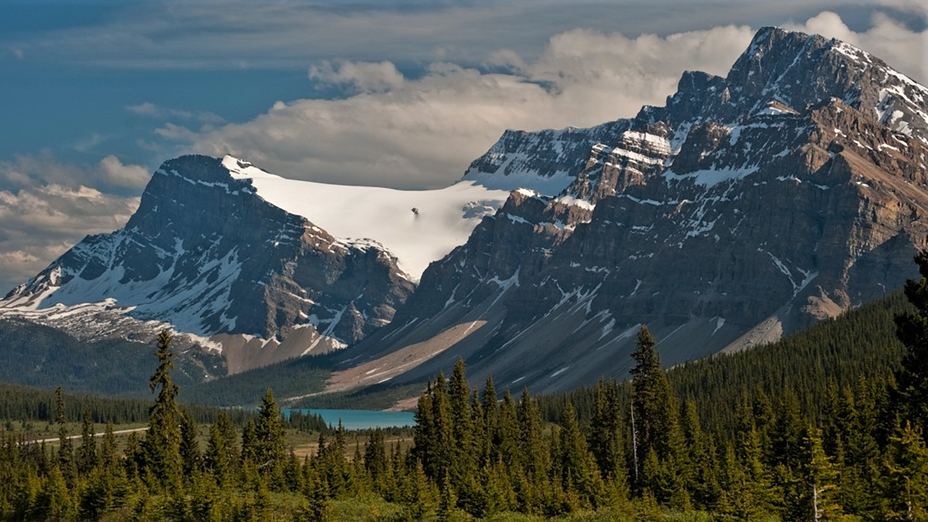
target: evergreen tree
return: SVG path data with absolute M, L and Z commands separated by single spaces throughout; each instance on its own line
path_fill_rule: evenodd
M 520 446 L 520 427 L 515 402 L 509 390 L 507 389 L 500 407 L 498 420 L 492 438 L 492 447 L 490 457 L 491 462 L 498 460 L 511 469 L 519 462 Z
M 816 428 L 808 427 L 806 438 L 804 442 L 806 462 L 802 473 L 810 494 L 808 499 L 810 518 L 813 522 L 837 521 L 843 519 L 843 511 L 837 502 L 838 484 L 838 473 L 823 449 L 820 431 Z
M 177 402 L 178 387 L 173 382 L 171 375 L 174 354 L 171 350 L 172 338 L 168 330 L 164 330 L 159 335 L 156 355 L 160 363 L 150 381 L 151 391 L 159 393 L 150 411 L 149 428 L 146 433 L 144 443 L 146 457 L 147 471 L 155 484 L 179 491 L 180 476 L 182 467 L 180 451 L 181 436 L 179 428 L 180 412 Z
M 86 475 L 92 470 L 97 467 L 99 457 L 94 436 L 94 426 L 88 409 L 85 407 L 83 411 L 82 420 L 82 427 L 81 444 L 77 451 L 77 458 L 76 458 L 78 470 L 82 475 Z
M 524 473 L 532 480 L 538 481 L 547 475 L 548 467 L 547 451 L 544 446 L 541 421 L 537 407 L 527 388 L 523 387 L 522 393 L 518 409 L 518 417 L 520 428 L 521 452 L 521 463 Z
M 666 479 L 675 482 L 679 479 L 680 466 L 683 455 L 684 444 L 679 422 L 676 402 L 666 374 L 661 367 L 659 357 L 654 340 L 647 328 L 643 326 L 639 331 L 637 349 L 632 355 L 636 363 L 631 370 L 633 391 L 633 411 L 636 422 L 633 436 L 637 454 L 647 456 L 650 451 L 654 450 Z
M 448 383 L 448 397 L 450 409 L 451 432 L 450 463 L 451 476 L 453 484 L 464 484 L 466 477 L 474 477 L 476 473 L 476 450 L 474 433 L 473 418 L 471 411 L 470 392 L 466 377 L 465 366 L 463 359 L 458 359 L 454 366 L 451 378 Z
M 112 470 L 116 468 L 120 457 L 119 457 L 116 439 L 114 431 L 114 425 L 110 420 L 106 425 L 102 442 L 100 457 L 103 467 L 108 470 Z
M 281 414 L 274 398 L 272 390 L 268 388 L 263 398 L 257 423 L 255 425 L 255 456 L 258 467 L 266 473 L 274 473 L 280 469 L 284 462 L 286 454 L 285 432 L 281 418 Z
M 580 430 L 572 403 L 568 401 L 564 414 L 563 429 L 560 430 L 559 453 L 557 457 L 559 474 L 562 486 L 565 491 L 576 491 L 585 499 L 587 504 L 595 507 L 604 503 L 605 499 L 604 486 L 584 437 Z
M 900 427 L 892 437 L 883 462 L 883 517 L 887 520 L 914 521 L 928 521 L 928 452 L 921 432 L 908 421 L 904 427 Z
M 720 496 L 716 509 L 719 520 L 723 522 L 749 522 L 762 519 L 764 513 L 763 504 L 757 496 L 757 487 L 752 478 L 752 473 L 743 460 L 738 457 L 737 453 L 733 447 L 728 446 L 725 453 L 724 474 L 723 481 L 725 485 Z
M 68 432 L 62 388 L 60 386 L 55 389 L 55 400 L 56 420 L 58 427 L 59 442 L 58 455 L 58 465 L 63 475 L 67 481 L 73 483 L 77 473 L 74 457 L 73 446 Z
M 235 463 L 238 459 L 235 444 L 236 434 L 235 429 L 225 412 L 221 412 L 211 427 L 204 460 L 205 466 L 211 473 L 218 485 L 222 486 L 226 481 Z
M 186 411 L 181 413 L 181 424 L 180 428 L 181 434 L 180 452 L 184 476 L 188 479 L 194 478 L 192 477 L 201 470 L 202 456 L 197 438 L 198 434 L 198 430 L 195 422 L 190 414 Z
M 928 250 L 921 250 L 916 255 L 915 260 L 922 278 L 915 280 L 908 280 L 905 285 L 905 294 L 909 301 L 915 308 L 915 312 L 902 314 L 896 317 L 897 335 L 906 348 L 901 369 L 897 372 L 896 379 L 901 393 L 906 402 L 906 416 L 921 426 L 928 426 Z
M 488 438 L 487 442 L 488 448 L 484 450 L 487 455 L 489 447 L 493 445 L 493 437 L 497 430 L 499 415 L 499 406 L 497 394 L 492 375 L 488 374 L 482 396 L 482 404 L 484 416 L 484 423 Z
M 423 464 L 431 464 L 425 468 L 427 473 L 438 483 L 443 483 L 451 468 L 451 461 L 453 454 L 453 434 L 452 427 L 451 406 L 446 387 L 446 377 L 440 371 L 432 390 L 433 394 L 431 401 L 432 410 L 431 414 L 432 424 L 431 437 L 428 443 L 430 448 L 430 460 Z
M 241 449 L 241 461 L 257 465 L 258 455 L 257 457 L 258 445 L 255 422 L 249 419 L 242 430 Z M 320 443 L 319 451 L 323 451 L 323 445 Z M 319 438 L 323 437 L 322 431 Z
M 625 479 L 627 475 L 625 467 L 621 420 L 622 412 L 619 400 L 618 385 L 613 381 L 606 383 L 601 377 L 594 389 L 594 410 L 591 422 L 590 447 L 603 478 L 614 483 L 619 491 L 625 491 Z
M 378 427 L 373 430 L 365 446 L 363 461 L 366 470 L 376 488 L 381 487 L 382 482 L 387 472 L 388 464 L 384 442 L 383 431 Z
M 37 496 L 35 510 L 36 518 L 48 521 L 69 520 L 75 513 L 72 498 L 60 468 L 56 465 L 52 467 Z

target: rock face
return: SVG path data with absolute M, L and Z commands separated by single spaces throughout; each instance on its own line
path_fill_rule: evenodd
M 143 194 L 139 209 L 122 230 L 109 234 L 88 236 L 37 276 L 12 291 L 0 304 L 13 309 L 32 309 L 52 325 L 54 311 L 84 303 L 100 303 L 141 321 L 154 320 L 169 324 L 180 332 L 228 340 L 230 334 L 245 334 L 239 345 L 252 336 L 278 341 L 291 337 L 302 339 L 299 347 L 290 347 L 284 357 L 324 351 L 352 344 L 391 320 L 396 309 L 414 289 L 390 254 L 371 242 L 359 244 L 340 241 L 302 217 L 287 213 L 257 196 L 250 179 L 235 179 L 219 159 L 201 156 L 186 156 L 167 161 L 157 170 Z M 266 363 L 281 357 L 265 356 L 260 361 Z M 248 362 L 239 361 L 238 370 L 249 366 Z
M 462 356 L 475 383 L 491 372 L 502 386 L 530 386 L 535 393 L 557 391 L 591 383 L 602 374 L 623 377 L 630 366 L 636 331 L 644 323 L 655 333 L 666 365 L 725 350 L 737 350 L 769 340 L 883 294 L 917 274 L 911 258 L 928 236 L 928 90 L 868 54 L 836 40 L 767 28 L 760 30 L 725 78 L 687 71 L 664 107 L 644 107 L 636 117 L 590 128 L 533 133 L 509 131 L 464 176 L 493 187 L 519 179 L 534 190 L 514 191 L 503 208 L 476 227 L 468 242 L 428 268 L 415 294 L 399 309 L 393 322 L 343 354 L 346 368 L 415 346 L 429 351 L 392 376 L 393 382 L 420 381 Z M 465 325 L 466 334 L 443 344 L 440 333 Z

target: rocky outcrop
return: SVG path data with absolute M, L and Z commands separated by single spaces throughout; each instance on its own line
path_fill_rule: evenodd
M 531 133 L 508 131 L 488 153 L 472 164 L 465 177 L 493 185 L 509 175 L 529 181 L 535 188 L 560 187 L 547 195 L 518 190 L 495 216 L 484 220 L 467 243 L 427 270 L 415 295 L 399 310 L 393 323 L 345 354 L 346 359 L 362 353 L 365 361 L 430 341 L 436 356 L 393 378 L 397 382 L 421 380 L 463 356 L 476 383 L 492 372 L 502 386 L 531 386 L 534 392 L 558 391 L 592 383 L 601 374 L 624 378 L 638 327 L 647 323 L 657 337 L 665 363 L 672 364 L 724 350 L 737 350 L 768 340 L 884 294 L 916 274 L 911 258 L 928 236 L 926 160 L 928 156 L 928 91 L 876 58 L 836 40 L 765 27 L 724 78 L 688 71 L 664 107 L 644 107 L 636 117 L 591 128 Z M 473 324 L 467 336 L 438 347 L 441 332 Z

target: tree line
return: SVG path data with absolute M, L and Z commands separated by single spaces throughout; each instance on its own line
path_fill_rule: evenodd
M 224 411 L 214 417 L 204 444 L 198 439 L 196 418 L 176 402 L 179 391 L 171 376 L 173 357 L 169 333 L 160 335 L 156 354 L 159 364 L 149 383 L 156 400 L 149 406 L 147 431 L 131 434 L 120 448 L 111 422 L 99 443 L 92 435 L 93 419 L 85 413 L 80 441 L 69 440 L 66 399 L 56 392 L 54 414 L 60 433 L 57 447 L 28 443 L 9 434 L 0 442 L 0 516 L 7 520 L 334 520 L 333 505 L 348 499 L 380 499 L 395 507 L 391 520 L 490 518 L 509 511 L 550 518 L 582 511 L 613 520 L 660 520 L 680 514 L 691 520 L 753 521 L 928 520 L 928 457 L 924 429 L 928 420 L 928 252 L 917 257 L 923 278 L 907 283 L 904 294 L 912 306 L 896 316 L 894 349 L 881 366 L 847 377 L 837 359 L 810 354 L 799 358 L 812 367 L 831 367 L 835 378 L 799 385 L 784 377 L 752 384 L 745 376 L 755 371 L 751 357 L 771 357 L 765 350 L 696 364 L 684 371 L 736 383 L 728 386 L 677 377 L 662 368 L 656 343 L 645 326 L 640 330 L 629 382 L 601 381 L 590 389 L 537 400 L 524 388 L 516 399 L 508 389 L 499 394 L 491 376 L 480 390 L 469 386 L 464 361 L 458 360 L 449 378 L 440 373 L 419 397 L 411 449 L 387 444 L 383 430 L 372 430 L 365 444 L 349 447 L 347 430 L 320 431 L 316 452 L 301 459 L 286 445 L 285 420 L 268 388 L 258 412 L 238 427 Z M 298 416 L 305 429 L 311 421 Z

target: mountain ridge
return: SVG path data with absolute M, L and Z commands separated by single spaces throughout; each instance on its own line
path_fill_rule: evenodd
M 673 364 L 719 351 L 743 349 L 840 312 L 897 286 L 913 271 L 909 259 L 927 234 L 928 186 L 925 164 L 928 129 L 928 91 L 876 58 L 839 41 L 763 27 L 725 77 L 686 71 L 664 107 L 643 107 L 636 116 L 591 127 L 531 132 L 509 130 L 467 169 L 461 182 L 446 190 L 376 197 L 358 202 L 358 214 L 388 198 L 397 205 L 365 219 L 403 234 L 367 241 L 354 232 L 352 213 L 317 215 L 330 221 L 319 227 L 310 214 L 322 203 L 300 201 L 292 183 L 235 158 L 182 157 L 165 163 L 129 225 L 118 233 L 90 237 L 0 303 L 8 311 L 52 323 L 87 299 L 99 304 L 91 314 L 116 313 L 169 323 L 217 343 L 232 371 L 350 345 L 340 356 L 332 387 L 422 380 L 462 356 L 476 381 L 490 372 L 512 385 L 531 384 L 540 391 L 558 391 L 593 381 L 602 374 L 625 375 L 636 328 L 647 323 L 668 352 L 665 361 Z M 421 246 L 453 229 L 443 248 L 423 255 Z M 402 268 L 411 255 L 424 270 L 420 279 Z M 415 250 L 394 237 L 419 239 Z M 148 301 L 131 304 L 120 292 Z
M 665 363 L 674 364 L 722 350 L 735 351 L 764 342 L 879 296 L 916 274 L 910 260 L 928 233 L 925 213 L 928 191 L 925 167 L 928 91 L 879 60 L 836 40 L 764 27 L 725 78 L 688 71 L 665 107 L 644 107 L 636 117 L 584 129 L 536 132 L 507 131 L 488 153 L 473 162 L 464 179 L 503 177 L 572 180 L 554 197 L 528 191 L 515 192 L 496 215 L 485 219 L 467 242 L 425 272 L 419 287 L 388 325 L 341 355 L 345 368 L 417 346 L 429 346 L 431 358 L 413 369 L 390 376 L 398 384 L 424 379 L 462 356 L 475 383 L 491 372 L 502 385 L 530 385 L 539 392 L 555 392 L 592 382 L 600 375 L 623 377 L 638 327 L 647 323 L 666 352 Z M 450 343 L 438 342 L 441 331 L 471 324 L 469 337 Z

